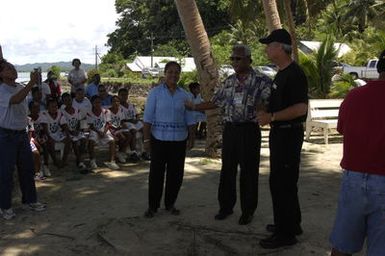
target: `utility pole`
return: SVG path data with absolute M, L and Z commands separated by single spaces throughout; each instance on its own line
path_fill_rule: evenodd
M 95 68 L 97 71 L 98 67 L 98 52 L 97 45 L 95 45 Z
M 154 37 L 153 39 L 153 34 L 151 31 L 151 38 L 150 36 L 151 44 L 151 69 L 153 66 L 153 55 L 154 51 L 153 46 L 153 41 Z

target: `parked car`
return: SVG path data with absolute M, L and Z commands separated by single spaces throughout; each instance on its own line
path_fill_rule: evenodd
M 268 76 L 271 78 L 272 78 L 276 75 L 277 71 L 276 70 L 269 66 L 256 66 L 255 69 L 256 71 L 260 71 L 259 72 Z
M 361 78 L 368 79 L 374 79 L 378 78 L 378 73 L 376 68 L 378 60 L 379 59 L 372 59 L 367 62 L 366 66 L 359 67 L 361 66 L 352 66 L 345 64 L 341 67 L 343 72 L 349 74 L 353 76 L 353 79 Z
M 142 78 L 153 78 L 158 77 L 160 73 L 158 68 L 143 68 L 142 71 Z

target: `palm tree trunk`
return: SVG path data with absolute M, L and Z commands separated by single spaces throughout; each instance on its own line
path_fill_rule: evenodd
M 295 27 L 294 20 L 291 8 L 291 1 L 289 0 L 284 0 L 285 10 L 286 10 L 288 26 L 292 41 L 293 57 L 296 62 L 298 62 L 298 47 L 297 43 Z
M 175 0 L 176 5 L 189 45 L 190 45 L 198 73 L 199 81 L 202 87 L 202 96 L 207 102 L 212 96 L 215 88 L 219 82 L 218 70 L 212 55 L 209 39 L 205 29 L 197 6 L 194 0 Z M 216 110 L 206 111 L 207 117 L 207 128 L 208 130 L 206 144 L 206 153 L 211 157 L 216 157 L 217 153 L 216 150 L 220 141 L 221 135 L 221 130 L 219 118 L 219 111 L 217 108 Z
M 263 0 L 263 6 L 265 14 L 266 20 L 266 25 L 269 31 L 270 32 L 272 32 L 274 30 L 282 28 L 278 10 L 277 7 L 276 0 Z

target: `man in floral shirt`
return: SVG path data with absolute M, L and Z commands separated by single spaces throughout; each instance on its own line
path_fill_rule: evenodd
M 245 225 L 251 222 L 258 203 L 258 183 L 261 141 L 261 134 L 258 122 L 256 121 L 257 112 L 265 109 L 268 104 L 272 82 L 270 78 L 260 73 L 253 70 L 251 66 L 252 61 L 250 49 L 245 45 L 234 45 L 230 58 L 235 74 L 229 76 L 216 91 L 213 97 L 210 101 L 195 105 L 188 103 L 187 104 L 192 110 L 206 110 L 218 107 L 222 108 L 224 124 L 222 155 L 222 167 L 220 177 L 220 182 L 218 192 L 218 199 L 220 208 L 218 214 L 214 216 L 216 220 L 223 220 L 233 213 L 233 208 L 236 202 L 236 177 L 238 164 L 240 167 L 240 198 L 242 214 L 239 220 L 239 225 Z

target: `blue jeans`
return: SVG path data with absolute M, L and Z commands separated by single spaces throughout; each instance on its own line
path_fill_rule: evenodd
M 367 240 L 367 255 L 372 256 L 381 256 L 385 255 L 385 176 L 349 171 L 345 170 L 343 174 L 341 189 L 336 218 L 333 230 L 330 237 L 330 241 L 333 247 L 341 252 L 352 254 L 361 251 L 366 238 Z
M 36 190 L 34 178 L 34 168 L 33 157 L 27 133 L 24 131 L 13 131 L 0 128 L 0 209 L 7 209 L 11 208 L 13 183 L 13 172 L 16 165 L 18 172 L 19 180 L 22 197 L 22 203 L 33 203 L 37 201 Z

